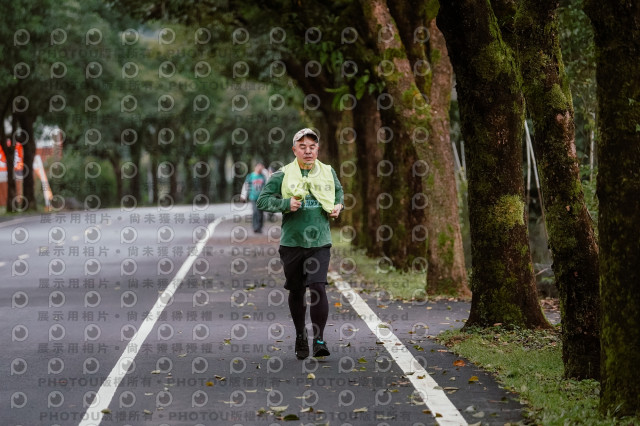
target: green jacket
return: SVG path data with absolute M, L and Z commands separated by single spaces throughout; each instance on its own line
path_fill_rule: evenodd
M 294 247 L 321 247 L 332 243 L 328 215 L 322 208 L 320 204 L 313 195 L 309 193 L 302 202 L 302 206 L 295 212 L 290 212 L 290 198 L 282 198 L 281 188 L 284 172 L 280 170 L 273 174 L 264 187 L 259 196 L 256 204 L 258 209 L 269 212 L 283 212 L 280 245 Z M 335 190 L 335 204 L 343 204 L 344 196 L 342 187 L 335 172 L 332 167 Z M 302 176 L 308 176 L 309 170 L 301 169 Z

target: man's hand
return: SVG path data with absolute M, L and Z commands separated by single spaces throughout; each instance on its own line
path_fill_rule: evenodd
M 334 207 L 332 211 L 329 215 L 329 217 L 336 218 L 338 217 L 342 209 L 343 205 L 341 204 L 336 204 L 338 205 L 334 205 Z
M 290 200 L 290 211 L 296 211 L 300 208 L 302 204 L 300 200 L 299 200 L 295 197 L 291 197 Z

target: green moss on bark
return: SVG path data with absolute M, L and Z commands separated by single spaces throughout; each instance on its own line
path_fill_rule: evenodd
M 500 197 L 491 209 L 489 215 L 491 221 L 490 225 L 494 231 L 507 233 L 512 230 L 515 226 L 524 225 L 524 203 L 519 195 L 505 195 Z
M 559 84 L 554 84 L 548 92 L 546 93 L 544 101 L 547 107 L 557 111 L 565 111 L 570 108 L 570 104 L 569 99 L 566 95 L 562 89 Z

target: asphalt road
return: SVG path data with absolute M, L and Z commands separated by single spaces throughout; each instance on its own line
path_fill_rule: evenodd
M 325 336 L 332 356 L 321 359 L 297 360 L 293 352 L 294 330 L 288 310 L 278 254 L 279 217 L 266 222 L 264 234 L 253 235 L 249 207 L 224 205 L 196 209 L 186 205 L 167 209 L 141 208 L 129 212 L 116 209 L 87 212 L 62 212 L 20 218 L 0 223 L 0 275 L 3 279 L 0 294 L 0 376 L 0 425 L 254 425 L 305 424 L 356 425 L 503 424 L 522 420 L 518 397 L 501 389 L 489 375 L 466 361 L 464 366 L 453 365 L 459 359 L 429 338 L 442 330 L 461 326 L 470 306 L 461 302 L 400 303 L 381 293 L 361 293 L 358 281 L 344 275 L 328 287 L 330 314 Z M 362 297 L 360 306 L 352 294 Z

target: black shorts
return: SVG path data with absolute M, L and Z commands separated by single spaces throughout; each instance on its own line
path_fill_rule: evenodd
M 288 290 L 303 289 L 312 283 L 320 282 L 327 283 L 327 274 L 329 265 L 331 244 L 320 247 L 310 247 L 312 248 L 280 246 L 279 252 L 283 267 L 286 280 L 284 288 Z

